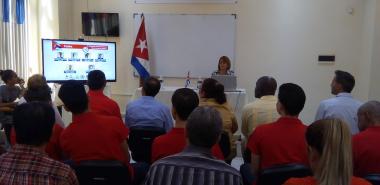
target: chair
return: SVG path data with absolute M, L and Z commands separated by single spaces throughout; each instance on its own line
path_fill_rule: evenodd
M 80 185 L 127 185 L 131 184 L 131 179 L 129 174 L 129 168 L 120 162 L 118 161 L 99 161 L 96 160 L 92 161 L 83 161 L 78 164 L 74 164 L 70 166 L 74 169 Z
M 130 132 L 128 140 L 129 149 L 130 149 L 132 157 L 133 160 L 137 162 L 145 162 L 149 164 L 151 163 L 151 147 L 153 142 L 155 138 L 166 133 L 164 129 L 160 128 L 152 127 L 140 127 L 138 128 L 130 128 Z
M 243 157 L 244 163 L 251 163 L 251 154 L 252 154 L 249 148 L 245 148 L 244 152 L 243 153 Z
M 380 174 L 369 174 L 364 177 L 367 181 L 368 181 L 374 185 L 380 185 Z
M 220 148 L 223 154 L 224 158 L 226 158 L 230 155 L 231 151 L 231 147 L 230 140 L 228 133 L 229 132 L 223 131 L 220 138 L 219 143 Z
M 258 178 L 258 185 L 281 185 L 287 180 L 292 177 L 302 177 L 311 176 L 312 174 L 310 168 L 301 164 L 296 164 L 292 163 L 294 164 L 277 165 L 263 170 L 262 171 Z

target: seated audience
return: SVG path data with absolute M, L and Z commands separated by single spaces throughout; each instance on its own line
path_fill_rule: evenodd
M 171 99 L 172 103 L 172 115 L 175 121 L 175 127 L 166 134 L 160 136 L 155 139 L 152 145 L 152 162 L 167 156 L 175 154 L 180 152 L 186 147 L 186 143 L 185 128 L 188 117 L 193 110 L 198 107 L 199 101 L 198 95 L 191 89 L 186 88 L 176 89 Z M 219 159 L 224 160 L 224 158 L 218 143 L 212 147 L 212 153 L 215 157 Z
M 353 98 L 351 94 L 350 94 L 353 89 L 355 84 L 355 80 L 353 76 L 349 73 L 344 71 L 336 70 L 335 72 L 335 76 L 331 83 L 331 93 L 337 97 L 324 100 L 320 103 L 316 116 L 315 120 L 323 119 L 328 118 L 336 118 L 344 120 L 348 124 L 352 134 L 355 134 L 359 132 L 358 126 L 357 109 L 361 106 L 362 102 Z
M 276 80 L 272 77 L 264 76 L 259 78 L 256 82 L 255 92 L 255 96 L 256 100 L 244 106 L 242 113 L 242 126 L 241 131 L 244 136 L 242 140 L 242 149 L 243 157 L 245 162 L 249 163 L 250 161 L 251 152 L 249 150 L 246 150 L 246 144 L 249 137 L 256 127 L 263 124 L 270 123 L 276 121 L 279 117 L 279 115 L 276 108 L 277 98 L 274 96 L 277 88 L 277 84 Z
M 339 119 L 327 119 L 321 120 L 315 122 L 308 127 L 306 133 L 306 139 L 308 147 L 308 153 L 310 165 L 313 172 L 313 177 L 295 178 L 291 178 L 283 185 L 369 185 L 372 184 L 360 178 L 354 177 L 352 171 L 352 159 L 351 146 L 351 134 L 348 125 Z
M 274 96 L 277 88 L 277 84 L 276 80 L 272 77 L 267 76 L 263 76 L 257 80 L 255 90 L 255 96 L 256 100 L 244 106 L 242 113 L 242 133 L 246 138 L 250 138 L 249 137 L 256 127 L 262 124 L 269 123 L 274 121 L 278 119 L 279 115 L 276 108 L 277 98 Z
M 54 124 L 51 138 L 50 139 L 45 148 L 46 153 L 52 158 L 56 160 L 62 160 L 63 158 L 62 154 L 62 150 L 59 143 L 60 136 L 64 128 L 59 124 L 56 122 L 57 120 L 57 114 L 55 114 L 55 124 Z M 24 98 L 26 102 L 30 102 L 37 101 L 46 103 L 50 105 L 51 105 L 51 91 L 50 87 L 46 84 L 42 86 L 40 86 L 32 85 L 28 87 L 25 93 L 23 98 Z M 14 131 L 14 129 L 12 129 L 12 134 L 11 141 L 12 145 L 16 143 L 16 135 Z M 33 79 L 37 79 L 37 75 L 36 77 L 34 74 Z M 29 78 L 28 83 L 28 85 L 31 80 L 31 78 Z M 43 76 L 39 75 L 39 76 L 44 78 Z
M 105 75 L 102 71 L 98 70 L 94 70 L 88 73 L 88 80 L 87 82 L 89 89 L 88 93 L 90 110 L 92 112 L 110 116 L 115 116 L 121 119 L 121 116 L 120 109 L 117 103 L 113 100 L 104 95 L 103 91 L 106 86 L 107 81 L 106 80 Z
M 285 83 L 280 86 L 278 96 L 277 110 L 281 117 L 276 121 L 272 123 L 259 126 L 256 128 L 250 137 L 247 146 L 252 153 L 251 157 L 251 161 L 253 169 L 253 173 L 257 176 L 261 170 L 277 165 L 292 163 L 298 163 L 308 165 L 306 141 L 304 137 L 306 129 L 306 127 L 298 117 L 304 106 L 306 98 L 304 91 L 300 86 L 290 83 Z
M 77 185 L 79 184 L 73 170 L 68 166 L 52 159 L 47 156 L 44 151 L 47 144 L 51 136 L 55 118 L 53 110 L 50 105 L 38 102 L 33 102 L 31 103 L 26 103 L 16 107 L 13 118 L 17 144 L 11 148 L 9 152 L 0 156 L 0 184 L 15 185 L 46 184 L 56 184 Z
M 2 80 L 5 84 L 0 86 L 0 119 L 1 127 L 5 129 L 4 130 L 6 135 L 7 141 L 10 142 L 10 134 L 12 127 L 13 123 L 12 118 L 12 113 L 17 104 L 16 99 L 22 97 L 24 92 L 24 80 L 18 77 L 16 73 L 12 70 L 0 70 L 0 75 Z
M 354 174 L 357 176 L 364 176 L 369 174 L 374 173 L 380 174 L 380 150 L 379 146 L 380 136 L 380 101 L 369 101 L 361 106 L 358 111 L 358 118 L 359 122 L 358 126 L 359 126 L 360 133 L 353 136 L 353 148 L 354 170 Z
M 157 161 L 152 165 L 145 180 L 146 185 L 154 184 L 155 185 L 176 185 L 189 184 L 194 185 L 198 184 L 209 185 L 213 184 L 222 185 L 226 184 L 235 185 L 240 185 L 242 182 L 239 172 L 224 162 L 213 157 L 211 153 L 211 149 L 218 141 L 222 132 L 222 120 L 219 113 L 214 108 L 208 107 L 197 107 L 190 115 L 187 121 L 186 128 L 186 136 L 188 141 L 188 145 L 181 153 L 164 158 Z
M 128 128 L 125 127 L 121 119 L 117 117 L 102 115 L 88 111 L 88 98 L 83 85 L 73 80 L 69 80 L 61 86 L 58 95 L 64 104 L 64 108 L 68 111 L 72 112 L 73 116 L 73 121 L 62 133 L 60 140 L 61 147 L 65 155 L 76 163 L 88 160 L 116 160 L 122 162 L 127 165 L 129 165 L 129 155 L 128 146 L 126 140 L 128 136 Z
M 130 129 L 134 127 L 147 127 L 163 129 L 167 132 L 173 127 L 173 120 L 169 108 L 165 105 L 154 98 L 158 93 L 161 86 L 159 80 L 153 77 L 149 77 L 144 81 L 142 89 L 142 97 L 129 103 L 126 108 L 125 123 Z
M 228 133 L 230 141 L 230 155 L 226 157 L 226 162 L 230 163 L 232 159 L 236 156 L 236 148 L 235 139 L 232 134 L 238 130 L 238 126 L 234 111 L 228 103 L 224 91 L 224 87 L 222 84 L 211 78 L 208 78 L 203 81 L 199 94 L 201 98 L 199 106 L 209 106 L 214 108 L 219 111 L 220 115 L 222 116 L 223 124 L 223 130 Z
M 35 74 L 28 78 L 26 91 L 31 90 L 36 90 L 42 88 L 46 89 L 50 89 L 48 86 L 46 79 L 43 75 L 39 74 Z M 51 100 L 49 100 L 55 112 L 55 123 L 58 124 L 64 128 L 65 126 L 62 118 L 58 110 L 56 105 Z M 26 101 L 25 98 L 25 94 L 24 97 L 20 98 L 20 101 L 17 103 L 20 104 L 25 103 L 27 100 Z M 35 101 L 33 100 L 28 100 L 29 101 Z M 39 101 L 40 100 L 35 100 L 37 101 Z M 51 92 L 50 93 L 51 95 Z

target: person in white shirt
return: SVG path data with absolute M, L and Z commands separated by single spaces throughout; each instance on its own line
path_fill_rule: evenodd
M 336 118 L 341 119 L 347 123 L 350 129 L 351 134 L 355 134 L 359 132 L 358 125 L 358 121 L 357 112 L 359 108 L 362 104 L 362 102 L 353 98 L 351 94 L 355 84 L 355 80 L 353 76 L 349 73 L 344 71 L 336 70 L 335 72 L 335 76 L 331 83 L 331 93 L 337 97 L 335 97 L 321 101 L 316 115 L 315 120 L 318 120 L 328 118 Z

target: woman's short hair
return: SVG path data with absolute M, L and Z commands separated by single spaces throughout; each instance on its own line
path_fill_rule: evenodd
M 216 103 L 222 104 L 226 102 L 226 96 L 224 92 L 224 86 L 216 80 L 211 78 L 208 78 L 204 80 L 201 87 L 201 91 L 205 92 L 204 93 L 204 98 L 213 98 L 218 102 Z
M 43 75 L 39 74 L 36 74 L 32 75 L 32 76 L 28 78 L 27 84 L 27 88 L 30 89 L 37 89 L 42 87 L 47 86 L 47 82 L 45 77 Z
M 346 123 L 339 119 L 322 119 L 324 120 L 319 120 L 313 123 L 307 128 L 306 135 L 306 139 L 308 146 L 312 148 L 317 151 L 320 157 L 318 163 L 313 170 L 314 170 L 314 175 L 318 181 L 319 185 L 329 185 L 333 184 L 338 185 L 343 185 L 350 184 L 351 179 L 353 171 L 352 159 L 351 134 L 349 129 Z
M 218 64 L 218 70 L 220 70 L 220 66 L 221 62 L 226 62 L 227 64 L 227 70 L 230 70 L 231 66 L 231 62 L 229 58 L 227 56 L 223 56 L 221 57 L 220 58 Z

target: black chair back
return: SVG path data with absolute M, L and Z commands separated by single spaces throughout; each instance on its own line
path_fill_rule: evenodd
M 225 131 L 223 131 L 221 135 L 221 137 L 219 143 L 220 148 L 223 154 L 224 158 L 226 158 L 230 155 L 231 149 L 230 137 L 229 136 L 227 132 Z
M 380 185 L 380 174 L 369 174 L 364 177 L 367 181 L 368 181 L 374 185 Z
M 130 132 L 128 140 L 129 149 L 130 149 L 132 157 L 133 160 L 139 162 L 145 162 L 149 164 L 151 163 L 151 150 L 152 144 L 155 138 L 161 135 L 165 134 L 165 130 L 161 128 L 147 127 L 144 127 L 140 128 L 130 128 Z
M 312 174 L 310 168 L 304 165 L 300 164 L 287 164 L 283 165 L 277 165 L 273 167 L 266 169 L 262 170 L 262 171 L 258 178 L 258 185 L 281 185 L 287 180 L 290 178 L 295 177 L 302 177 L 311 176 Z
M 70 166 L 74 169 L 80 185 L 127 185 L 131 184 L 131 179 L 129 174 L 129 168 L 118 161 L 99 161 L 93 160 L 95 161 L 84 161 L 79 164 L 75 164 Z

